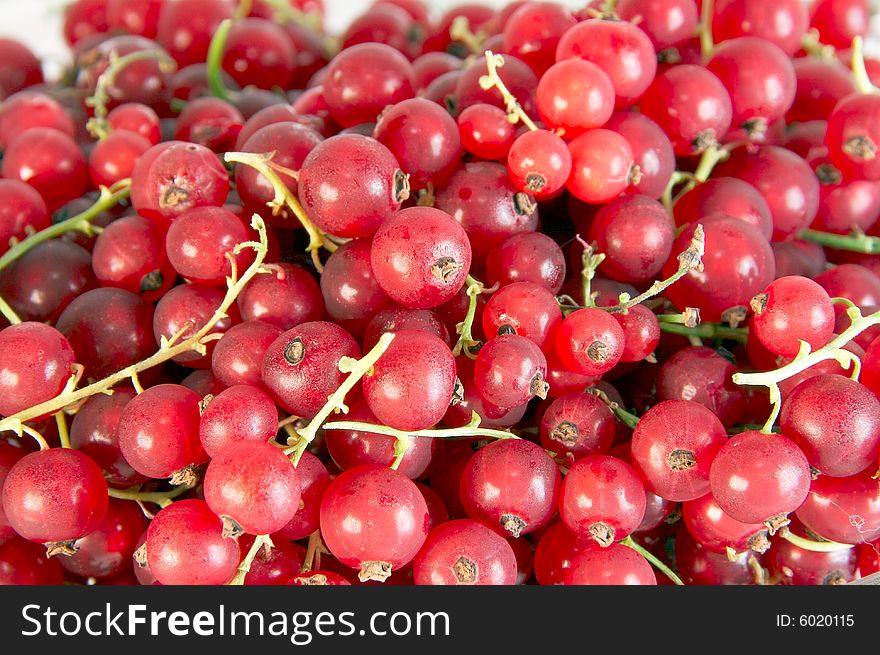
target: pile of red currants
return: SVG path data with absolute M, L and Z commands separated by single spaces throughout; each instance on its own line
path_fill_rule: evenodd
M 44 81 L 39 60 L 17 42 L 0 39 L 0 584 L 77 584 L 841 584 L 880 571 L 880 88 L 880 64 L 862 53 L 869 20 L 867 0 L 607 0 L 572 11 L 557 2 L 518 0 L 499 11 L 469 3 L 435 17 L 424 0 L 377 0 L 338 37 L 325 32 L 322 0 L 75 0 L 67 7 L 63 29 L 75 63 L 58 81 Z

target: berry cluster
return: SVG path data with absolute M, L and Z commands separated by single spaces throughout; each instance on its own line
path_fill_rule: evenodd
M 595 0 L 576 13 L 553 1 L 516 0 L 499 12 L 471 3 L 434 17 L 423 0 L 377 0 L 337 38 L 325 32 L 322 0 L 77 0 L 68 6 L 63 29 L 75 63 L 61 80 L 44 82 L 39 61 L 15 41 L 0 41 L 0 584 L 181 584 L 818 584 L 847 582 L 880 570 L 880 89 L 880 63 L 863 57 L 869 14 L 866 0 Z

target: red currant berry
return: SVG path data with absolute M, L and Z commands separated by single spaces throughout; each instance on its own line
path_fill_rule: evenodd
M 429 517 L 426 503 L 418 487 L 401 473 L 380 465 L 363 465 L 344 472 L 332 481 L 323 496 L 320 512 L 321 533 L 332 554 L 344 564 L 359 571 L 361 581 L 371 580 L 384 581 L 393 572 L 410 563 L 424 543 L 428 533 Z

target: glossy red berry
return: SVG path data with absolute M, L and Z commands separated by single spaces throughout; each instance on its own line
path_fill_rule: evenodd
M 596 543 L 603 547 L 608 547 L 632 533 L 640 525 L 645 513 L 646 501 L 643 484 L 633 469 L 623 461 L 613 457 L 602 455 L 592 455 L 575 461 L 563 481 L 559 498 L 560 515 L 567 528 L 583 541 Z
M 240 530 L 255 535 L 272 533 L 283 528 L 299 509 L 301 487 L 298 474 L 289 458 L 277 446 L 262 440 L 239 440 L 228 444 L 216 453 L 207 468 L 204 480 L 204 496 L 211 510 L 225 521 L 227 530 L 236 532 Z
M 316 145 L 302 163 L 298 180 L 298 196 L 307 214 L 322 230 L 340 237 L 359 237 L 372 235 L 384 220 L 392 216 L 409 194 L 408 180 L 391 151 L 375 139 L 357 134 L 339 134 Z
M 138 213 L 145 217 L 167 224 L 189 209 L 198 207 L 223 205 L 229 190 L 229 178 L 217 156 L 205 147 L 196 144 L 171 141 L 154 146 L 139 159 L 132 173 L 132 188 L 131 201 Z
M 718 452 L 726 442 L 726 434 L 723 425 L 712 412 L 696 402 L 685 400 L 669 400 L 656 405 L 642 416 L 633 433 L 632 446 L 632 463 L 644 480 L 648 489 L 662 498 L 673 501 L 693 500 L 708 492 L 710 485 L 710 468 Z
M 200 397 L 196 393 L 180 385 L 162 384 L 149 388 L 131 400 L 125 407 L 120 418 L 118 432 L 118 443 L 125 460 L 138 472 L 148 477 L 158 479 L 171 477 L 186 467 L 205 463 L 208 459 L 199 439 Z
M 840 543 L 855 544 L 863 544 L 877 541 L 880 536 L 880 488 L 870 469 L 859 474 L 843 478 L 836 478 L 823 475 L 812 481 L 805 501 L 796 512 L 797 519 L 807 528 L 820 537 Z
M 419 330 L 405 329 L 397 332 L 386 350 L 363 380 L 363 392 L 370 409 L 381 423 L 400 430 L 415 431 L 432 427 L 441 420 L 451 401 L 455 385 L 455 360 L 447 344 L 435 335 Z
M 590 204 L 603 204 L 612 199 L 638 180 L 638 169 L 634 169 L 634 155 L 628 141 L 618 133 L 605 129 L 594 129 L 584 133 L 568 144 L 572 160 L 571 174 L 567 182 L 567 188 L 577 199 Z
M 692 269 L 666 291 L 668 297 L 682 312 L 687 307 L 699 307 L 703 321 L 720 321 L 729 319 L 731 311 L 744 312 L 753 296 L 765 288 L 775 277 L 775 260 L 769 244 L 764 237 L 751 227 L 739 220 L 718 213 L 698 221 L 703 227 L 706 246 L 701 271 Z M 679 269 L 681 264 L 677 256 L 688 248 L 693 237 L 696 225 L 692 224 L 680 234 L 672 248 L 672 255 L 662 269 L 661 276 L 665 278 Z
M 405 56 L 388 45 L 378 43 L 364 43 L 345 48 L 330 63 L 324 81 L 323 95 L 334 120 L 344 128 L 363 123 L 374 122 L 385 107 L 414 96 L 412 66 Z
M 383 581 L 393 572 L 400 569 L 412 560 L 424 543 L 428 533 L 429 515 L 424 497 L 414 483 L 397 471 L 378 465 L 363 465 L 344 472 L 332 481 L 322 498 L 320 514 L 321 533 L 330 552 L 345 565 L 357 570 L 361 579 Z
M 655 76 L 657 65 L 656 54 L 649 38 L 640 28 L 630 22 L 593 19 L 580 22 L 568 30 L 559 41 L 556 51 L 556 62 L 576 57 L 595 63 L 606 72 L 615 90 L 617 107 L 632 105 L 646 90 Z
M 701 66 L 683 64 L 669 68 L 656 77 L 640 102 L 640 111 L 658 123 L 669 136 L 676 154 L 685 156 L 702 153 L 706 148 L 723 143 L 732 121 L 732 107 L 729 93 L 717 76 L 712 72 Z
M 0 330 L 0 410 L 0 415 L 9 416 L 55 397 L 62 391 L 73 373 L 72 366 L 76 360 L 76 356 L 69 342 L 60 331 L 42 323 L 24 322 Z
M 230 581 L 237 571 L 241 556 L 239 545 L 234 539 L 222 536 L 223 525 L 221 519 L 212 512 L 205 501 L 188 499 L 175 502 L 159 511 L 147 530 L 146 547 L 146 560 L 153 575 L 162 585 L 186 585 L 225 584 Z
M 484 308 L 482 321 L 485 334 L 493 337 L 511 329 L 518 335 L 529 339 L 542 349 L 551 341 L 555 330 L 562 321 L 562 314 L 554 295 L 546 288 L 532 282 L 514 282 L 503 287 L 492 295 Z
M 767 522 L 773 529 L 785 524 L 787 514 L 798 509 L 807 497 L 810 486 L 810 466 L 805 456 L 795 443 L 785 436 L 754 431 L 747 431 L 734 436 L 719 450 L 712 464 L 710 473 L 711 491 L 720 508 L 734 519 L 746 523 Z
M 53 448 L 29 454 L 14 464 L 7 474 L 2 491 L 2 501 L 7 520 L 16 533 L 31 541 L 48 544 L 75 540 L 88 534 L 98 527 L 106 512 L 108 504 L 107 485 L 99 467 L 87 455 L 72 449 Z
M 532 194 L 539 199 L 552 197 L 564 188 L 571 172 L 571 153 L 566 143 L 556 133 L 546 130 L 538 130 L 525 132 L 516 139 L 509 150 L 507 160 L 508 171 L 515 187 L 520 190 Z
M 91 397 L 79 408 L 70 426 L 70 439 L 71 447 L 82 451 L 100 466 L 108 483 L 115 486 L 127 486 L 143 482 L 146 478 L 134 470 L 123 457 L 119 446 L 118 433 L 121 415 L 125 407 L 136 394 L 132 389 L 116 388 L 111 396 L 102 394 Z
M 513 550 L 505 539 L 477 521 L 462 519 L 445 523 L 432 530 L 413 561 L 413 582 L 418 585 L 511 585 L 515 583 L 517 566 Z
M 491 160 L 501 160 L 507 155 L 516 137 L 516 128 L 508 119 L 508 114 L 501 108 L 485 103 L 477 103 L 466 108 L 458 115 L 457 122 L 461 144 L 464 150 L 480 159 Z
M 461 153 L 461 141 L 455 120 L 439 105 L 423 98 L 413 98 L 400 102 L 383 112 L 377 123 L 373 136 L 390 150 L 399 163 L 402 170 L 409 175 L 409 181 L 412 189 L 423 189 L 429 183 L 439 186 L 452 172 L 459 161 Z
M 273 325 L 283 330 L 287 330 L 306 322 L 320 320 L 324 314 L 324 303 L 318 284 L 310 273 L 303 268 L 289 263 L 279 263 L 268 266 L 268 273 L 258 275 L 251 279 L 236 299 L 243 321 L 259 321 Z
M 474 377 L 476 385 L 482 399 L 494 406 L 507 409 L 522 405 L 535 396 L 546 398 L 547 388 L 546 378 L 547 372 L 546 358 L 540 348 L 532 341 L 524 336 L 502 333 L 488 341 L 480 350 L 474 366 Z
M 216 456 L 232 443 L 245 440 L 266 442 L 274 438 L 278 430 L 278 412 L 271 398 L 258 387 L 236 383 L 215 396 L 204 399 L 199 428 L 200 441 L 207 454 L 212 457 Z
M 850 477 L 875 466 L 880 449 L 880 402 L 872 391 L 856 381 L 840 375 L 817 375 L 796 386 L 784 401 L 780 416 L 783 433 L 794 441 L 803 451 L 812 467 L 831 477 Z
M 565 578 L 564 584 L 569 585 L 657 585 L 656 575 L 648 562 L 642 555 L 623 545 L 613 544 L 606 548 L 587 547 L 574 557 Z
M 555 341 L 556 351 L 563 365 L 571 371 L 585 375 L 598 376 L 612 369 L 620 360 L 624 349 L 625 335 L 619 323 L 606 311 L 595 308 L 585 308 L 574 312 L 564 319 L 556 333 Z
M 463 286 L 471 265 L 471 245 L 464 230 L 451 216 L 440 210 L 428 207 L 415 207 L 399 211 L 385 220 L 374 237 L 371 250 L 371 260 L 373 272 L 379 284 L 388 296 L 407 307 L 423 309 L 437 307 L 452 298 Z
M 612 115 L 614 108 L 614 88 L 608 76 L 602 68 L 589 60 L 579 59 L 566 59 L 553 65 L 541 76 L 536 92 L 537 108 L 541 119 L 550 130 L 562 130 L 561 136 L 571 139 L 589 129 L 602 127 Z
M 502 535 L 515 537 L 532 532 L 546 524 L 556 509 L 560 480 L 560 475 L 556 464 L 544 450 L 532 442 L 514 439 L 497 440 L 481 449 L 470 460 L 462 473 L 460 495 L 465 510 L 470 517 L 486 524 Z
M 775 279 L 762 293 L 755 296 L 749 304 L 754 314 L 752 324 L 756 336 L 768 350 L 782 356 L 792 357 L 798 353 L 802 341 L 808 343 L 812 350 L 817 350 L 829 341 L 834 330 L 834 308 L 826 291 L 813 281 L 803 277 L 792 276 Z
M 66 203 L 82 195 L 86 190 L 88 183 L 88 173 L 85 157 L 77 145 L 69 135 L 52 128 L 35 127 L 24 132 L 10 141 L 4 150 L 2 165 L 2 174 L 4 178 L 27 183 L 39 192 L 51 212 L 57 209 Z
M 614 417 L 607 405 L 590 393 L 575 393 L 556 398 L 545 411 L 541 420 L 539 433 L 542 447 L 559 455 L 569 455 L 575 460 L 590 455 L 599 455 L 606 454 L 614 442 L 616 429 Z

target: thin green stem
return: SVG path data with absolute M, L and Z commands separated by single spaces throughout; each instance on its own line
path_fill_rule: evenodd
M 59 442 L 62 448 L 71 448 L 70 438 L 69 433 L 66 416 L 63 410 L 54 414 L 59 437 Z
M 869 254 L 876 254 L 880 253 L 880 237 L 868 236 L 862 233 L 849 235 L 842 235 L 808 229 L 803 231 L 799 235 L 800 238 L 820 245 L 847 251 Z
M 801 45 L 803 50 L 810 56 L 828 60 L 835 58 L 835 48 L 831 45 L 822 43 L 819 31 L 815 28 L 811 28 L 803 36 Z
M 737 372 L 732 377 L 734 383 L 746 386 L 764 386 L 768 388 L 773 410 L 762 431 L 769 432 L 775 423 L 781 408 L 781 394 L 778 384 L 822 361 L 835 359 L 845 370 L 852 367 L 851 378 L 858 380 L 861 368 L 861 362 L 858 356 L 843 348 L 854 338 L 872 326 L 880 323 L 880 311 L 863 317 L 858 307 L 854 306 L 846 310 L 851 322 L 850 326 L 823 347 L 812 352 L 808 343 L 801 341 L 801 350 L 792 361 L 778 369 L 763 372 L 747 373 Z
M 108 493 L 110 497 L 122 500 L 127 500 L 152 503 L 164 507 L 170 504 L 173 500 L 194 487 L 192 485 L 184 484 L 164 492 L 147 492 L 136 490 L 108 488 Z
M 269 535 L 257 535 L 251 547 L 239 566 L 236 574 L 228 584 L 230 586 L 239 586 L 243 585 L 247 574 L 249 573 L 253 561 L 259 553 L 261 548 L 265 548 L 266 554 L 270 553 L 274 545 Z
M 43 437 L 39 432 L 27 425 L 22 424 L 16 427 L 17 429 L 13 428 L 18 435 L 26 434 L 35 440 L 38 444 L 41 451 L 50 449 L 50 447 Z
M 374 365 L 389 347 L 394 338 L 394 333 L 384 333 L 373 348 L 360 359 L 344 357 L 339 362 L 340 371 L 348 373 L 348 377 L 342 383 L 306 427 L 295 431 L 298 438 L 297 442 L 285 453 L 293 455 L 293 464 L 297 465 L 302 454 L 315 437 L 318 431 L 330 415 L 338 410 L 347 413 L 345 397 L 363 376 L 368 374 Z
M 472 350 L 480 345 L 480 341 L 474 339 L 472 331 L 478 303 L 477 297 L 483 292 L 483 287 L 482 283 L 477 282 L 469 285 L 466 292 L 469 300 L 468 308 L 463 321 L 456 326 L 459 337 L 452 351 L 456 357 L 463 352 L 471 359 L 475 359 L 477 355 Z
M 293 6 L 290 0 L 262 0 L 262 3 L 269 6 L 274 11 L 274 20 L 281 22 L 292 22 L 303 26 L 314 32 L 321 32 L 322 28 L 322 23 L 320 14 L 316 12 L 304 12 Z
M 709 146 L 702 154 L 696 169 L 693 174 L 693 180 L 697 183 L 702 183 L 706 182 L 714 169 L 716 165 L 728 159 L 730 155 L 730 151 L 727 147 Z
M 714 51 L 714 42 L 712 32 L 712 21 L 714 10 L 714 4 L 713 0 L 703 0 L 702 5 L 699 28 L 699 35 L 701 50 L 701 54 L 704 62 L 711 58 Z
M 735 341 L 741 344 L 746 344 L 748 337 L 748 328 L 734 328 L 718 323 L 704 323 L 692 328 L 677 323 L 660 321 L 660 330 L 667 333 L 676 334 L 688 337 L 696 337 L 704 339 L 727 339 Z
M 834 552 L 853 549 L 854 545 L 841 543 L 830 541 L 816 541 L 805 538 L 795 534 L 786 527 L 779 530 L 779 536 L 783 539 L 802 549 L 813 552 Z
M 583 300 L 584 306 L 591 307 L 595 304 L 593 300 L 591 291 L 592 281 L 595 277 L 598 266 L 605 260 L 606 256 L 601 253 L 595 253 L 593 247 L 578 235 L 576 237 L 583 247 L 581 276 Z
M 0 298 L 0 314 L 2 314 L 11 325 L 21 324 L 21 319 L 14 310 L 1 295 Z
M 628 536 L 619 542 L 622 545 L 632 549 L 640 554 L 656 568 L 669 578 L 675 585 L 684 586 L 683 582 L 675 572 L 652 553 L 633 540 L 632 536 Z
M 851 58 L 851 67 L 857 91 L 863 94 L 875 94 L 880 93 L 880 89 L 874 86 L 870 79 L 866 69 L 864 57 L 863 38 L 860 36 L 855 36 L 852 41 Z
M 620 304 L 602 309 L 613 313 L 620 313 L 644 301 L 661 293 L 692 270 L 702 270 L 702 263 L 701 259 L 705 251 L 705 238 L 702 225 L 698 224 L 696 227 L 690 243 L 687 249 L 678 255 L 679 267 L 676 272 L 664 280 L 655 281 L 645 292 L 631 299 L 622 294 Z
M 239 244 L 234 248 L 236 253 L 245 248 L 252 248 L 256 254 L 253 262 L 239 279 L 228 279 L 226 295 L 213 315 L 205 324 L 186 339 L 181 339 L 188 329 L 168 339 L 163 336 L 159 350 L 151 357 L 131 365 L 99 381 L 77 390 L 72 383 L 56 397 L 0 420 L 0 431 L 7 430 L 18 432 L 23 429 L 24 423 L 37 417 L 55 413 L 64 408 L 94 395 L 106 392 L 119 383 L 132 377 L 133 374 L 152 368 L 186 352 L 194 351 L 205 354 L 205 342 L 212 339 L 211 331 L 218 322 L 227 317 L 228 311 L 245 286 L 261 269 L 268 247 L 266 227 L 260 215 L 254 214 L 251 225 L 259 234 L 260 242 L 247 242 Z M 74 383 L 79 377 L 75 374 L 72 380 Z
M 526 113 L 513 95 L 508 89 L 496 70 L 504 65 L 504 57 L 487 50 L 485 56 L 488 73 L 479 79 L 480 86 L 485 90 L 496 88 L 501 93 L 508 115 L 509 120 L 514 123 L 520 121 L 532 131 L 539 129 Z
M 468 425 L 457 428 L 435 429 L 430 429 L 408 432 L 395 429 L 387 426 L 355 421 L 339 421 L 327 423 L 322 427 L 326 430 L 353 430 L 385 435 L 394 437 L 399 440 L 415 437 L 430 438 L 445 438 L 486 437 L 500 439 L 515 439 L 519 437 L 510 432 L 499 430 L 478 427 L 480 422 L 479 416 L 474 412 Z
M 669 214 L 672 215 L 676 197 L 674 195 L 675 188 L 684 182 L 693 182 L 694 178 L 693 174 L 686 172 L 678 171 L 674 171 L 661 196 L 661 201 Z
M 586 391 L 595 396 L 605 403 L 615 416 L 631 429 L 634 429 L 640 420 L 638 416 L 628 411 L 622 407 L 616 402 L 612 400 L 604 391 L 596 387 L 590 387 Z
M 274 153 L 265 154 L 261 153 L 228 152 L 224 154 L 224 161 L 247 165 L 258 171 L 271 185 L 275 193 L 273 200 L 266 204 L 272 211 L 273 215 L 278 215 L 285 206 L 289 209 L 309 235 L 309 244 L 306 251 L 311 253 L 313 262 L 320 273 L 323 269 L 318 256 L 319 250 L 323 247 L 333 253 L 337 248 L 309 218 L 298 200 L 286 185 L 271 164 Z
M 4 269 L 23 255 L 41 243 L 60 236 L 70 231 L 79 231 L 91 235 L 91 222 L 103 212 L 113 207 L 129 196 L 131 183 L 130 179 L 124 179 L 109 187 L 101 187 L 100 196 L 94 204 L 83 212 L 29 236 L 15 245 L 0 257 L 0 270 Z
M 94 138 L 103 140 L 109 134 L 110 128 L 107 118 L 109 111 L 108 107 L 112 99 L 109 92 L 120 72 L 133 63 L 151 60 L 158 61 L 162 70 L 170 72 L 176 69 L 176 63 L 162 50 L 147 49 L 136 51 L 120 57 L 115 51 L 110 52 L 108 65 L 102 74 L 98 77 L 93 95 L 85 99 L 85 104 L 93 109 L 93 118 L 88 120 L 86 126 L 88 131 Z
M 486 33 L 479 29 L 476 34 L 471 30 L 469 18 L 463 16 L 457 16 L 453 21 L 449 30 L 449 34 L 452 41 L 456 41 L 464 44 L 467 48 L 471 55 L 480 55 L 484 53 L 483 44 L 487 37 Z
M 397 471 L 412 442 L 409 435 L 403 435 L 396 438 L 394 449 L 394 459 L 390 467 Z
M 302 563 L 300 570 L 301 573 L 307 573 L 313 570 L 320 568 L 320 560 L 322 552 L 326 552 L 321 535 L 320 530 L 315 530 L 309 537 L 307 547 L 306 555 Z
M 229 100 L 232 94 L 226 87 L 223 81 L 222 70 L 222 61 L 229 32 L 233 24 L 233 19 L 224 19 L 216 29 L 210 43 L 206 60 L 208 85 L 213 95 L 224 100 Z

